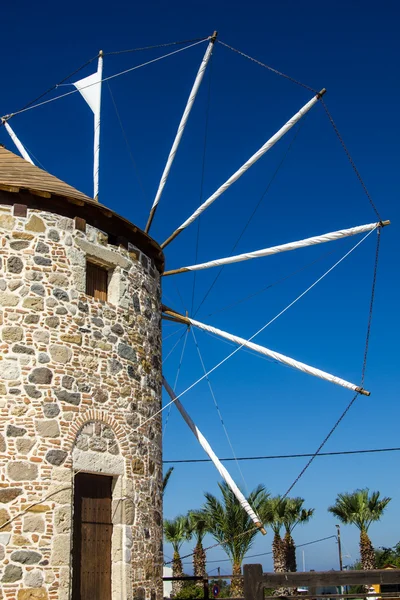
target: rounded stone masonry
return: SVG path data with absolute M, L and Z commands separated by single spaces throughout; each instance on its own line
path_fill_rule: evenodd
M 156 243 L 127 221 L 55 178 L 7 152 L 6 158 L 19 164 L 18 182 L 9 165 L 1 162 L 6 151 L 0 148 L 0 571 L 0 596 L 20 600 L 69 600 L 77 598 L 87 582 L 82 563 L 87 561 L 88 539 L 102 539 L 100 546 L 90 545 L 92 556 L 97 556 L 104 566 L 102 584 L 113 600 L 162 599 L 162 469 L 160 416 L 150 419 L 161 408 L 161 326 L 160 273 L 163 267 L 163 255 Z

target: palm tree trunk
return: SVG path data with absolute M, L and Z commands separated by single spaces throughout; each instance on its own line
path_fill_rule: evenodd
M 366 531 L 361 531 L 360 536 L 360 552 L 362 565 L 364 570 L 369 570 L 374 569 L 376 564 L 375 559 L 375 554 L 374 549 L 368 535 Z
M 286 571 L 286 567 L 285 546 L 284 542 L 278 533 L 275 533 L 272 545 L 274 568 L 274 572 L 281 573 Z M 274 590 L 274 596 L 288 596 L 288 589 L 281 587 Z
M 243 578 L 241 577 L 240 578 L 231 580 L 230 596 L 234 598 L 240 597 L 244 597 L 244 587 Z M 241 576 L 241 564 L 237 562 L 233 562 L 233 569 L 232 574 L 237 576 Z
M 182 562 L 178 551 L 174 551 L 173 558 L 172 566 L 173 572 L 173 577 L 181 577 L 184 575 L 183 570 Z M 172 581 L 172 592 L 174 596 L 182 590 L 183 586 L 183 581 Z
M 279 534 L 275 533 L 272 546 L 274 568 L 274 572 L 285 572 L 285 557 L 284 544 Z
M 285 535 L 284 545 L 285 547 L 285 563 L 286 571 L 291 572 L 296 572 L 297 570 L 296 553 L 296 549 L 294 541 L 290 533 L 288 531 Z
M 206 575 L 206 554 L 203 547 L 201 542 L 198 542 L 195 547 L 193 554 L 193 561 L 194 575 L 200 577 L 204 578 Z M 203 581 L 196 581 L 196 586 L 203 587 Z

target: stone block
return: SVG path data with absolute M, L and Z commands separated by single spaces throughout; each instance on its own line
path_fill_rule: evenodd
M 55 390 L 55 394 L 58 399 L 59 400 L 77 406 L 80 404 L 81 398 L 81 394 L 79 393 L 73 393 L 69 392 L 66 390 Z
M 43 584 L 44 580 L 43 573 L 39 570 L 34 570 L 27 573 L 24 579 L 24 583 L 27 587 L 34 588 L 41 588 Z
M 38 362 L 42 364 L 45 364 L 50 362 L 50 358 L 48 354 L 46 353 L 40 352 L 38 355 Z
M 5 291 L 0 291 L 0 306 L 10 307 L 12 306 L 16 306 L 19 302 L 19 296 L 14 294 L 9 293 Z
M 43 516 L 39 514 L 27 514 L 24 516 L 23 527 L 23 531 L 28 532 L 43 533 L 45 530 L 45 522 Z
M 70 553 L 70 535 L 66 534 L 58 534 L 53 541 L 51 557 L 51 562 L 52 566 L 69 565 Z
M 49 384 L 52 382 L 53 374 L 51 370 L 45 367 L 36 368 L 30 373 L 28 378 L 30 383 L 41 384 Z
M 41 420 L 37 419 L 35 422 L 35 427 L 37 432 L 41 437 L 52 438 L 58 437 L 60 435 L 60 431 L 58 423 L 56 420 Z
M 7 268 L 8 272 L 12 273 L 17 274 L 21 273 L 24 267 L 24 263 L 23 262 L 19 257 L 15 256 L 12 256 L 8 258 L 7 263 Z
M 35 444 L 36 443 L 35 439 L 29 438 L 20 438 L 16 440 L 17 451 L 21 454 L 28 454 Z
M 57 466 L 61 466 L 65 461 L 68 455 L 68 453 L 64 451 L 56 449 L 52 449 L 47 452 L 45 458 L 50 464 Z
M 39 311 L 43 311 L 44 309 L 44 303 L 43 298 L 37 297 L 28 297 L 23 299 L 23 307 L 32 310 Z
M 3 525 L 11 518 L 10 515 L 6 509 L 2 508 L 0 510 L 0 521 L 1 531 L 4 532 L 12 531 L 12 524 L 10 523 L 6 525 Z
M 79 334 L 64 334 L 60 336 L 61 341 L 68 343 L 72 343 L 74 344 L 81 345 L 82 343 L 82 335 L 78 333 Z
M 14 229 L 15 224 L 15 220 L 12 216 L 8 215 L 0 215 L 0 228 L 3 229 L 10 231 Z
M 11 560 L 18 563 L 26 565 L 31 565 L 39 563 L 42 558 L 41 554 L 37 552 L 29 550 L 19 550 L 11 553 Z
M 33 336 L 34 341 L 38 344 L 48 344 L 50 339 L 50 333 L 46 330 L 48 329 L 36 329 L 38 330 L 34 331 Z
M 22 345 L 23 344 L 14 344 L 13 348 L 12 346 L 12 351 L 17 354 L 22 354 L 33 355 L 36 353 L 35 352 L 34 348 Z
M 53 273 L 49 275 L 49 283 L 54 286 L 56 286 L 62 288 L 68 288 L 69 286 L 69 281 L 68 277 L 62 274 L 54 273 Z
M 9 479 L 13 481 L 30 481 L 36 479 L 38 475 L 38 468 L 36 464 L 25 461 L 10 461 L 7 465 L 7 470 Z
M 100 247 L 96 244 L 94 244 L 83 239 L 77 238 L 76 243 L 83 251 L 86 255 L 95 258 L 101 262 L 107 264 L 111 266 L 119 266 L 127 270 L 132 266 L 129 260 L 125 258 L 119 253 L 115 252 L 104 247 Z
M 3 583 L 13 583 L 18 581 L 22 579 L 23 573 L 22 568 L 18 566 L 9 564 L 5 566 L 4 572 L 1 581 Z
M 53 361 L 64 364 L 68 363 L 72 357 L 72 353 L 71 349 L 66 346 L 55 344 L 49 346 L 50 355 Z
M 44 297 L 45 295 L 45 289 L 43 285 L 38 283 L 36 283 L 32 285 L 30 289 L 31 289 L 32 293 L 34 293 L 40 296 Z
M 18 591 L 17 600 L 48 600 L 48 594 L 46 588 L 42 587 L 38 588 L 19 589 Z
M 1 488 L 0 491 L 0 503 L 6 504 L 16 499 L 23 492 L 22 488 L 15 488 L 9 487 L 11 488 Z
M 51 418 L 56 417 L 60 413 L 60 409 L 58 405 L 54 402 L 50 402 L 52 403 L 47 403 L 43 405 L 43 412 L 45 417 L 47 418 Z
M 59 326 L 60 322 L 60 321 L 59 317 L 47 317 L 46 320 L 46 325 L 51 328 L 56 328 Z
M 136 352 L 134 348 L 126 344 L 122 343 L 121 342 L 118 346 L 118 352 L 119 356 L 128 360 L 132 362 L 136 362 L 137 361 L 137 357 Z
M 7 438 L 8 437 L 20 437 L 24 436 L 27 432 L 26 428 L 17 427 L 13 425 L 8 425 L 6 431 Z
M 46 228 L 44 221 L 40 218 L 33 214 L 28 222 L 25 226 L 25 230 L 40 233 L 45 232 Z
M 55 510 L 54 523 L 57 534 L 68 534 L 71 530 L 71 506 L 63 506 Z
M 4 360 L 0 362 L 0 379 L 9 380 L 15 380 L 19 378 L 20 372 L 19 364 L 15 361 L 8 360 Z
M 42 394 L 34 385 L 25 385 L 24 388 L 28 396 L 35 399 L 39 398 L 43 395 Z
M 2 329 L 2 337 L 3 341 L 10 343 L 19 342 L 23 339 L 23 330 L 21 327 L 15 326 L 7 326 Z

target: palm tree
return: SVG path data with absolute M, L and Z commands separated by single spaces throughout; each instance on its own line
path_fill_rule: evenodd
M 375 569 L 375 555 L 373 547 L 367 532 L 372 522 L 379 521 L 383 515 L 386 507 L 392 498 L 386 497 L 380 499 L 380 492 L 376 491 L 369 494 L 369 488 L 359 489 L 352 493 L 344 493 L 338 494 L 334 505 L 329 507 L 328 511 L 334 515 L 344 524 L 354 524 L 360 531 L 360 548 L 361 562 L 364 570 Z
M 163 478 L 162 489 L 162 494 L 164 495 L 169 479 L 174 469 L 174 467 L 170 467 L 166 473 Z
M 294 528 L 299 524 L 307 523 L 314 514 L 315 509 L 303 509 L 304 499 L 299 497 L 287 498 L 286 509 L 284 514 L 283 523 L 286 531 L 284 540 L 285 552 L 285 561 L 286 571 L 297 572 L 296 555 L 296 547 L 292 535 Z
M 207 518 L 207 529 L 218 543 L 222 546 L 232 563 L 232 574 L 236 576 L 241 575 L 241 566 L 245 555 L 250 548 L 258 531 L 242 506 L 227 484 L 223 482 L 218 484 L 222 494 L 222 502 L 209 492 L 205 494 L 206 501 L 204 505 L 203 510 Z M 262 523 L 266 523 L 268 508 L 268 495 L 263 486 L 259 485 L 248 496 L 248 502 L 257 513 Z M 231 586 L 231 596 L 236 597 L 243 596 L 243 579 L 232 579 Z
M 281 530 L 283 525 L 287 502 L 288 502 L 287 498 L 283 498 L 279 496 L 268 499 L 268 508 L 267 523 L 271 528 L 274 534 L 274 537 L 272 545 L 274 568 L 274 572 L 285 572 L 285 550 L 284 543 L 281 537 Z
M 194 575 L 202 578 L 206 577 L 206 554 L 204 550 L 202 542 L 207 532 L 207 515 L 202 511 L 198 510 L 189 511 L 188 518 L 189 524 L 192 534 L 196 540 L 196 545 L 193 554 L 193 563 Z M 200 586 L 203 586 L 203 582 L 199 581 L 195 583 Z
M 173 573 L 173 577 L 184 577 L 183 569 L 179 551 L 184 541 L 188 541 L 191 536 L 187 517 L 181 515 L 172 520 L 165 519 L 163 524 L 164 530 L 164 536 L 167 542 L 171 543 L 173 547 L 173 560 L 172 565 Z M 183 588 L 183 581 L 174 581 L 172 584 L 172 590 L 175 596 Z

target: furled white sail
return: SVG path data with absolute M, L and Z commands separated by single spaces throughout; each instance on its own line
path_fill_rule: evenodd
M 228 471 L 220 461 L 212 449 L 210 445 L 204 436 L 195 424 L 163 376 L 163 384 L 172 401 L 173 401 L 187 424 L 199 442 L 202 447 L 210 458 L 220 474 L 232 491 L 240 503 L 243 508 L 247 513 L 255 524 L 261 531 L 264 535 L 266 533 L 259 518 L 235 483 Z
M 19 139 L 9 124 L 5 119 L 4 121 L 4 125 L 7 131 L 15 145 L 18 149 L 22 157 L 33 165 L 34 164 L 28 153 Z
M 183 114 L 172 146 L 167 160 L 150 213 L 145 230 L 147 232 L 149 231 L 157 206 L 161 198 L 162 193 L 166 183 L 185 128 L 193 105 L 205 73 L 209 61 L 211 56 L 215 40 L 215 35 L 210 40 L 204 56 L 201 63 L 192 88 Z
M 380 222 L 377 222 L 332 232 L 292 242 L 270 247 L 255 251 L 198 264 L 184 267 L 174 270 L 164 272 L 164 276 L 170 275 L 183 272 L 200 270 L 244 261 L 269 256 L 275 254 L 294 250 L 305 247 L 329 242 L 338 240 L 344 237 L 348 237 L 370 231 L 382 225 Z M 388 224 L 387 221 L 382 224 Z
M 222 185 L 185 221 L 182 224 L 160 247 L 163 248 L 169 244 L 179 233 L 191 224 L 195 220 L 220 196 L 269 150 L 318 102 L 319 98 L 326 92 L 323 90 L 316 95 L 294 115 L 254 154 Z
M 353 391 L 369 396 L 371 394 L 357 385 L 321 370 L 269 349 L 263 346 L 259 345 L 240 337 L 231 334 L 216 328 L 187 317 L 185 317 L 185 321 L 198 328 L 221 337 L 241 346 L 251 349 L 272 359 L 311 375 L 325 380 Z

